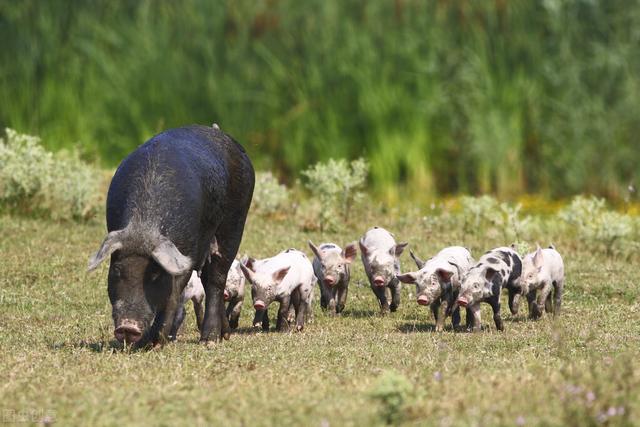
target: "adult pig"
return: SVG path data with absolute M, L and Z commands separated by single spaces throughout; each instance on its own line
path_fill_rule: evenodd
M 543 307 L 547 313 L 552 312 L 555 317 L 560 314 L 565 277 L 564 276 L 564 266 L 562 258 L 553 245 L 542 250 L 538 245 L 536 251 L 526 255 L 523 261 L 523 272 L 521 284 L 523 294 L 527 296 L 529 308 L 529 314 L 531 318 L 538 318 L 542 315 Z M 553 302 L 550 294 L 553 289 Z
M 324 309 L 329 309 L 330 313 L 335 314 L 341 313 L 345 307 L 350 279 L 350 266 L 356 255 L 357 251 L 355 242 L 347 245 L 344 250 L 334 243 L 324 243 L 317 247 L 309 240 L 308 244 L 315 256 L 312 263 L 315 275 L 319 283 L 321 294 L 321 307 Z
M 468 249 L 460 246 L 455 246 L 442 249 L 438 254 L 424 262 L 411 253 L 419 269 L 418 271 L 405 273 L 397 276 L 401 282 L 416 285 L 417 304 L 430 307 L 436 321 L 436 331 L 442 331 L 444 327 L 444 320 L 446 316 L 451 315 L 454 328 L 458 328 L 460 321 L 459 307 L 453 309 L 460 289 L 460 282 L 462 278 L 468 271 L 474 262 Z M 470 325 L 471 315 L 467 312 L 467 321 Z
M 372 290 L 379 302 L 382 315 L 390 311 L 395 312 L 400 304 L 400 294 L 401 286 L 399 281 L 396 276 L 400 273 L 400 266 L 399 257 L 408 243 L 401 243 L 397 244 L 392 234 L 380 227 L 373 227 L 366 232 L 359 242 L 362 262 Z M 391 304 L 388 303 L 391 298 Z
M 166 131 L 154 137 L 130 154 L 118 167 L 108 190 L 106 216 L 108 233 L 99 250 L 90 259 L 89 270 L 94 270 L 106 257 L 111 256 L 108 279 L 108 289 L 117 340 L 134 343 L 136 347 L 162 342 L 169 336 L 181 294 L 193 270 L 202 271 L 201 279 L 206 293 L 206 307 L 201 333 L 201 341 L 228 338 L 228 321 L 224 311 L 223 294 L 228 270 L 238 250 L 254 188 L 254 170 L 246 153 L 240 145 L 216 126 L 209 127 L 194 125 Z

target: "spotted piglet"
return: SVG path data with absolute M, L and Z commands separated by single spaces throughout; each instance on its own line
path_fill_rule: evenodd
M 247 258 L 239 262 L 236 258 L 233 262 L 229 270 L 223 296 L 226 304 L 227 302 L 226 313 L 229 322 L 230 328 L 235 329 L 238 327 L 238 323 L 244 299 L 245 281 L 245 277 L 241 270 L 240 263 L 247 263 Z
M 408 243 L 396 243 L 393 235 L 383 228 L 375 227 L 366 232 L 359 242 L 361 253 L 362 262 L 372 290 L 379 301 L 382 315 L 390 311 L 395 313 L 400 303 L 400 294 L 401 286 L 399 281 L 396 276 L 400 273 L 400 266 L 399 257 Z M 389 296 L 391 300 L 391 304 L 389 304 Z
M 342 312 L 345 307 L 350 279 L 350 266 L 356 255 L 357 251 L 355 242 L 347 245 L 344 249 L 333 243 L 324 243 L 317 247 L 310 240 L 308 244 L 315 256 L 313 260 L 313 269 L 319 283 L 321 294 L 321 308 L 328 309 L 331 314 L 338 314 Z
M 520 257 L 511 247 L 500 247 L 486 252 L 463 278 L 456 304 L 468 308 L 473 315 L 473 331 L 481 331 L 481 317 L 480 302 L 489 303 L 493 311 L 493 317 L 496 327 L 500 331 L 504 330 L 503 322 L 500 315 L 500 293 L 502 288 L 519 290 L 522 270 L 522 262 Z
M 538 245 L 536 251 L 526 255 L 523 262 L 522 294 L 527 296 L 529 308 L 529 316 L 532 318 L 538 318 L 542 315 L 543 305 L 547 313 L 552 312 L 554 316 L 559 315 L 561 307 L 564 283 L 564 264 L 561 256 L 552 245 L 542 250 Z M 553 302 L 551 293 L 553 289 Z
M 470 269 L 474 262 L 468 249 L 459 246 L 445 248 L 432 258 L 425 262 L 421 260 L 411 252 L 411 256 L 420 270 L 406 273 L 396 276 L 401 282 L 416 285 L 417 304 L 424 306 L 430 306 L 436 321 L 436 331 L 443 331 L 445 316 L 451 315 L 454 328 L 458 328 L 460 321 L 459 307 L 453 308 L 459 293 L 461 277 Z M 471 316 L 467 313 L 467 323 Z

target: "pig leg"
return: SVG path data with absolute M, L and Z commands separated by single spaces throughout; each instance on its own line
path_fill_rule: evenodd
M 503 322 L 501 318 L 500 312 L 500 308 L 499 293 L 497 296 L 492 298 L 489 302 L 492 308 L 493 312 L 493 317 L 497 330 L 502 331 L 504 330 Z
M 289 313 L 291 296 L 288 295 L 281 298 L 279 310 L 277 316 L 276 327 L 276 331 L 282 332 L 286 332 L 289 330 L 288 317 Z
M 475 316 L 472 310 L 468 307 L 465 309 L 466 313 L 466 329 L 467 331 L 471 331 L 474 325 L 474 320 Z
M 322 309 L 325 310 L 327 309 L 329 301 L 328 295 L 328 291 L 322 283 L 322 281 L 320 281 L 320 289 L 321 293 L 320 298 L 320 304 Z
M 538 316 L 537 307 L 535 303 L 536 295 L 536 290 L 531 290 L 527 295 L 527 299 L 529 311 L 529 315 L 530 319 L 536 319 Z
M 230 310 L 228 310 L 229 316 L 229 325 L 231 329 L 237 329 L 242 306 L 244 300 L 239 298 L 232 300 L 229 305 Z
M 185 312 L 184 305 L 179 305 L 176 311 L 176 313 L 173 326 L 171 333 L 171 339 L 174 340 L 178 337 L 177 336 L 178 332 L 184 320 L 185 314 Z
M 381 310 L 381 314 L 384 315 L 389 311 L 389 306 L 388 301 L 386 295 L 386 288 L 374 286 L 372 286 L 372 289 L 379 302 Z
M 193 298 L 192 300 L 196 317 L 197 326 L 200 332 L 202 329 L 202 327 L 204 319 L 204 313 L 203 300 L 201 299 Z M 184 307 L 182 310 L 184 317 Z
M 443 300 L 439 307 L 438 311 L 438 315 L 436 321 L 436 332 L 442 332 L 444 329 L 444 324 L 448 307 L 448 302 L 445 300 Z
M 216 341 L 229 338 L 229 330 L 228 319 L 226 315 L 223 296 L 224 289 L 226 282 L 226 278 L 230 263 L 223 261 L 223 257 L 213 256 L 209 262 L 204 267 L 201 279 L 205 290 L 206 300 L 205 314 L 201 336 L 201 342 L 205 342 L 211 340 Z
M 472 313 L 473 321 L 473 332 L 480 332 L 481 330 L 481 310 L 480 303 L 476 303 L 469 307 L 469 309 Z
M 328 290 L 329 296 L 328 307 L 331 315 L 335 315 L 337 312 L 337 291 L 335 288 L 331 288 Z
M 546 305 L 546 301 L 549 296 L 553 286 L 551 282 L 546 282 L 543 286 L 538 295 L 536 304 L 537 306 L 537 311 L 539 315 L 541 315 L 543 311 L 544 306 Z
M 560 315 L 562 301 L 564 281 L 564 279 L 555 282 L 554 287 L 554 303 L 553 312 L 554 316 Z
M 438 301 L 434 301 L 430 306 L 430 309 L 434 317 L 434 319 L 436 323 L 437 324 L 439 313 L 439 307 L 440 305 Z
M 336 313 L 341 313 L 344 309 L 346 305 L 346 301 L 347 297 L 348 289 L 346 286 L 340 288 L 337 292 L 337 299 L 338 301 L 336 307 Z
M 294 304 L 296 307 L 296 320 L 295 318 L 296 326 L 296 331 L 301 332 L 304 327 L 305 318 L 307 313 L 307 300 L 301 297 L 300 293 L 299 291 L 297 296 L 294 300 Z
M 264 315 L 262 319 L 262 330 L 266 332 L 268 332 L 270 327 L 270 321 L 269 317 L 268 312 L 269 311 L 265 310 Z
M 391 301 L 390 310 L 391 312 L 395 312 L 399 306 L 400 304 L 400 288 L 401 288 L 399 283 L 396 279 L 395 284 L 395 285 L 388 286 L 391 291 Z
M 545 312 L 548 313 L 552 313 L 553 309 L 553 303 L 552 292 L 549 292 L 549 293 L 545 301 Z
M 156 316 L 154 323 L 158 327 L 157 332 L 157 341 L 152 344 L 162 344 L 174 337 L 173 332 L 176 316 L 179 306 L 183 305 L 182 296 L 181 298 L 182 292 L 187 283 L 190 276 L 190 272 L 189 275 L 185 275 L 173 277 L 172 284 L 172 291 L 165 306 Z M 135 347 L 147 345 L 141 340 L 136 345 Z
M 520 292 L 515 289 L 508 288 L 508 302 L 510 311 L 514 317 L 515 316 L 517 315 L 519 311 L 520 297 Z
M 457 306 L 452 312 L 451 317 L 452 315 L 452 325 L 455 331 L 459 330 L 461 318 L 460 314 L 460 310 Z

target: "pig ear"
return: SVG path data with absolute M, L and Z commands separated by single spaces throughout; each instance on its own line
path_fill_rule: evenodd
M 442 268 L 438 268 L 437 270 L 436 268 L 436 273 L 440 279 L 441 280 L 446 283 L 449 283 L 455 271 Z
M 366 256 L 368 253 L 368 251 L 365 245 L 364 244 L 362 239 L 358 241 L 360 249 L 360 250 L 362 254 Z
M 357 254 L 357 250 L 355 242 L 348 244 L 343 250 L 343 251 L 342 255 L 346 263 L 351 263 L 355 258 Z
M 543 256 L 542 251 L 539 245 L 537 245 L 537 248 L 535 253 L 533 257 L 533 264 L 536 268 L 540 269 L 542 267 L 543 263 Z
M 487 267 L 485 271 L 485 277 L 487 281 L 491 282 L 497 272 L 498 271 L 490 267 Z
M 123 244 L 122 242 L 122 238 L 124 234 L 124 230 L 117 230 L 109 233 L 105 238 L 101 246 L 97 252 L 89 259 L 88 267 L 88 271 L 92 271 L 97 268 L 100 263 L 109 256 L 115 251 L 122 248 Z
M 192 269 L 193 264 L 190 258 L 182 254 L 171 240 L 165 238 L 156 246 L 151 255 L 156 262 L 166 271 L 173 276 L 176 276 L 184 274 L 188 272 Z
M 456 263 L 449 261 L 449 264 L 455 267 L 458 274 L 458 281 L 463 281 L 462 272 L 460 268 Z
M 396 278 L 403 283 L 411 284 L 412 283 L 416 283 L 417 278 L 415 273 L 409 272 L 411 273 L 407 273 L 396 275 Z
M 290 267 L 284 267 L 286 268 L 282 268 L 274 272 L 272 276 L 275 282 L 281 282 L 289 271 Z
M 254 272 L 246 265 L 242 263 L 240 263 L 240 267 L 242 272 L 248 281 L 252 283 L 254 282 L 253 278 L 254 276 Z M 248 259 L 251 260 L 251 258 Z
M 418 269 L 422 269 L 424 267 L 425 261 L 424 261 L 415 255 L 411 249 L 410 251 L 410 255 L 411 257 L 414 261 L 415 262 Z
M 397 256 L 395 257 L 399 257 L 403 252 L 405 248 L 408 244 L 407 242 L 402 242 L 400 243 L 395 245 L 391 250 L 391 254 Z
M 319 249 L 315 246 L 311 240 L 308 240 L 308 245 L 309 247 L 317 258 L 320 259 L 321 259 L 321 257 Z

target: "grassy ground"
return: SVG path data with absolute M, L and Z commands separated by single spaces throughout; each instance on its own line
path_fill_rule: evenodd
M 627 425 L 638 424 L 640 381 L 640 306 L 638 302 L 638 263 L 606 257 L 581 249 L 580 242 L 556 236 L 554 241 L 565 258 L 568 280 L 561 319 L 533 322 L 504 313 L 506 332 L 496 332 L 485 307 L 483 314 L 486 330 L 478 334 L 433 331 L 433 316 L 414 303 L 410 288 L 404 289 L 400 311 L 385 318 L 378 317 L 375 299 L 367 286 L 360 261 L 355 265 L 347 308 L 341 318 L 331 318 L 320 311 L 316 297 L 315 320 L 302 334 L 255 333 L 248 328 L 252 314 L 247 297 L 239 330 L 229 341 L 211 348 L 200 346 L 191 308 L 180 340 L 157 351 L 126 353 L 114 348 L 109 304 L 106 293 L 106 265 L 94 274 L 85 273 L 87 258 L 103 238 L 104 226 L 99 222 L 87 225 L 61 224 L 0 216 L 0 373 L 0 421 L 95 425 L 308 425 L 312 426 L 377 425 L 387 421 L 417 425 L 585 425 L 592 424 Z M 427 234 L 410 218 L 389 219 L 380 215 L 339 235 L 302 232 L 287 222 L 250 219 L 241 251 L 260 258 L 292 246 L 305 249 L 307 237 L 318 242 L 335 239 L 339 245 L 356 238 L 374 222 L 395 232 L 399 240 L 406 240 L 424 258 L 447 244 L 466 243 L 478 257 L 484 250 L 503 243 L 496 237 L 465 239 L 460 232 Z M 404 270 L 413 267 L 407 254 L 402 256 Z

